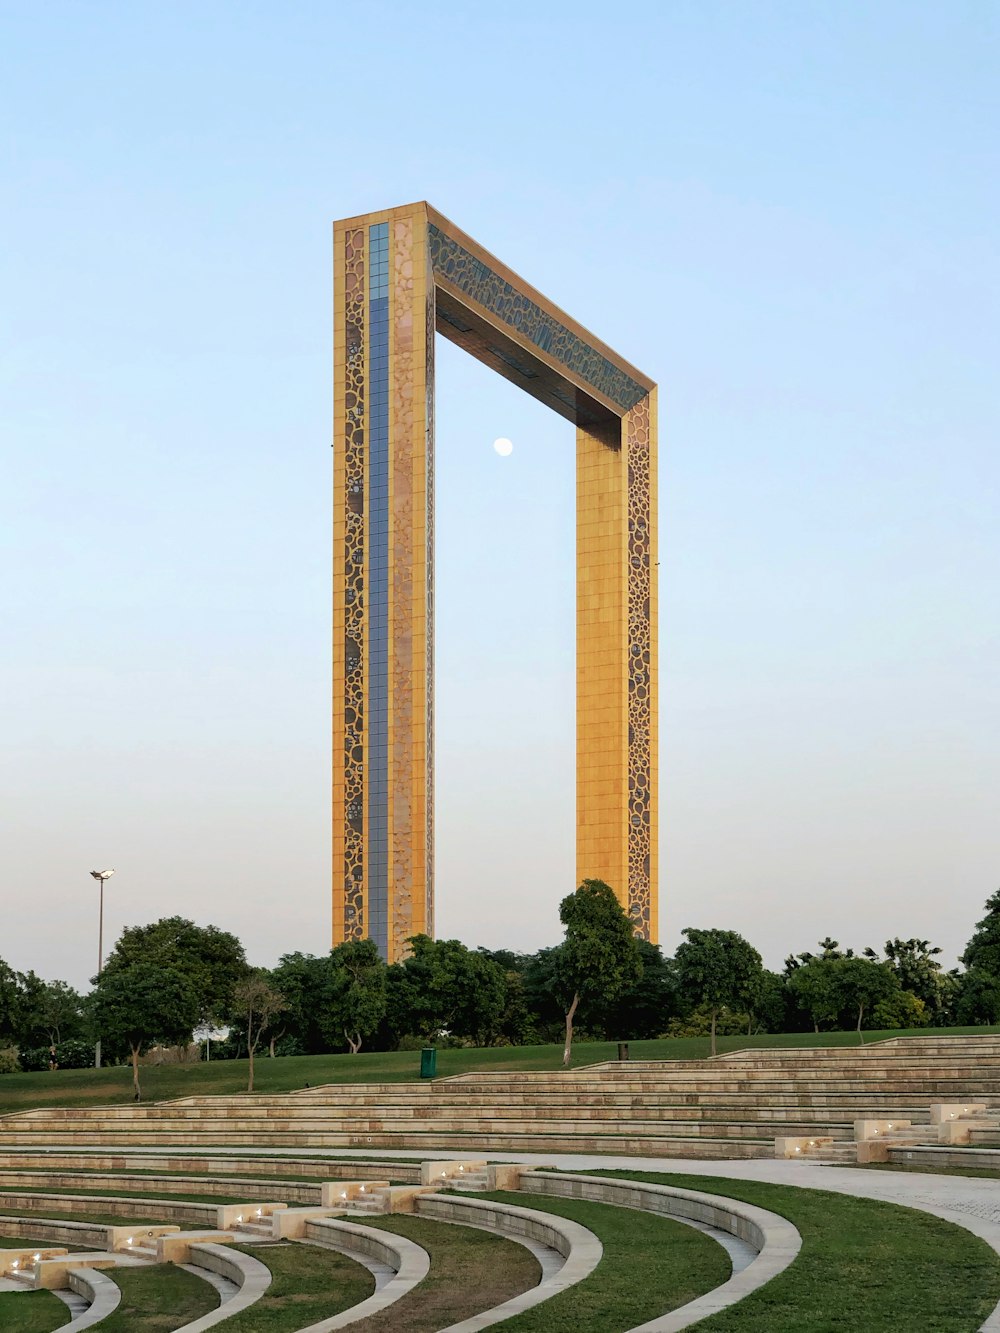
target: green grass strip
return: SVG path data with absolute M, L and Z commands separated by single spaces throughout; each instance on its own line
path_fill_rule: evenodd
M 106 1269 L 105 1274 L 119 1286 L 122 1297 L 117 1309 L 100 1323 L 101 1333 L 169 1333 L 217 1308 L 219 1304 L 219 1294 L 207 1281 L 172 1264 L 166 1264 L 147 1267 Z
M 975 1333 L 1000 1299 L 1000 1257 L 983 1241 L 956 1224 L 900 1205 L 798 1187 L 720 1178 L 626 1171 L 595 1171 L 590 1174 L 665 1184 L 740 1199 L 780 1214 L 796 1225 L 802 1237 L 802 1249 L 789 1268 L 727 1311 L 709 1317 L 696 1325 L 700 1333 L 774 1333 L 778 1330 L 800 1333 L 826 1333 L 843 1328 L 862 1333 Z M 577 1333 L 590 1333 L 590 1325 L 581 1325 Z
M 728 1280 L 732 1265 L 726 1250 L 708 1235 L 675 1220 L 613 1205 L 561 1198 L 502 1192 L 475 1196 L 551 1213 L 576 1222 L 592 1231 L 600 1240 L 605 1253 L 589 1277 L 527 1311 L 504 1322 L 503 1329 L 521 1333 L 619 1333 L 675 1309 Z
M 907 1163 L 869 1163 L 860 1168 L 865 1170 L 898 1172 L 910 1174 L 926 1174 L 991 1179 L 995 1181 L 1000 1180 L 1000 1167 L 985 1168 L 924 1165 Z
M 49 1291 L 28 1291 L 22 1292 L 0 1292 L 0 1328 L 5 1333 L 48 1333 L 70 1322 L 72 1316 L 67 1306 Z
M 334 1251 L 302 1243 L 282 1243 L 277 1245 L 236 1247 L 264 1264 L 273 1275 L 269 1288 L 254 1304 L 221 1324 L 226 1333 L 291 1333 L 345 1310 L 367 1298 L 375 1290 L 372 1274 L 361 1264 Z
M 405 1236 L 423 1247 L 430 1255 L 430 1271 L 424 1280 L 411 1292 L 381 1312 L 351 1325 L 351 1333 L 433 1333 L 495 1306 L 537 1285 L 542 1274 L 538 1261 L 524 1246 L 486 1231 L 399 1214 L 365 1219 L 364 1224 Z

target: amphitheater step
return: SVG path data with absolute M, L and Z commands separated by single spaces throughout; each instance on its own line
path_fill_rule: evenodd
M 831 1144 L 806 1149 L 799 1160 L 837 1164 L 855 1164 L 857 1160 L 857 1144 Z

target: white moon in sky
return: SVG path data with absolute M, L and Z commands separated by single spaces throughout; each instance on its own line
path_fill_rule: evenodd
M 493 446 L 495 451 L 499 456 L 504 457 L 510 456 L 513 450 L 513 444 L 511 440 L 505 437 L 501 437 L 494 440 Z

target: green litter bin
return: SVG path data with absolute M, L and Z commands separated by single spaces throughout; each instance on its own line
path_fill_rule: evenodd
M 420 1069 L 420 1078 L 434 1078 L 436 1075 L 436 1059 L 437 1053 L 436 1048 L 425 1048 L 421 1050 Z

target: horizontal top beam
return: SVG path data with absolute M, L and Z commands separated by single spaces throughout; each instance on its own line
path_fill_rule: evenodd
M 655 387 L 653 382 L 424 201 L 355 217 L 335 223 L 337 230 L 405 218 L 418 219 L 426 225 L 438 331 L 569 420 L 588 427 L 614 428 L 621 417 Z

